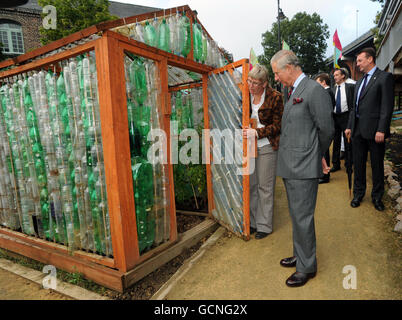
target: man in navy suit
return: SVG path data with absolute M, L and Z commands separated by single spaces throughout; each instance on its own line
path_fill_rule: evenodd
M 368 150 L 370 153 L 373 186 L 371 194 L 373 204 L 376 209 L 380 211 L 384 211 L 384 205 L 382 202 L 382 197 L 384 193 L 384 168 L 385 140 L 390 134 L 390 125 L 394 102 L 394 83 L 392 74 L 381 70 L 376 67 L 375 60 L 376 55 L 374 48 L 364 48 L 357 56 L 357 65 L 365 75 L 356 84 L 353 105 L 353 109 L 350 114 L 345 136 L 352 138 L 353 159 L 354 167 L 354 184 L 353 189 L 354 197 L 350 205 L 355 208 L 359 206 L 365 194 L 366 188 L 366 166 Z
M 340 170 L 340 160 L 341 142 L 341 138 L 344 132 L 347 127 L 349 116 L 349 112 L 352 107 L 353 103 L 355 84 L 349 83 L 346 82 L 347 78 L 347 70 L 342 68 L 334 70 L 334 79 L 336 84 L 334 87 L 333 91 L 335 98 L 335 103 L 333 113 L 335 129 L 335 133 L 333 146 L 332 157 L 332 167 L 331 172 L 334 172 Z M 345 149 L 348 150 L 351 148 L 347 140 L 344 135 L 344 141 Z M 345 160 L 345 166 L 348 167 L 348 157 Z

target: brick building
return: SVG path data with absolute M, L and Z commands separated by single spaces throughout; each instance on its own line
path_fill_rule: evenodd
M 42 24 L 42 19 L 41 17 L 42 9 L 37 0 L 30 0 L 24 5 L 12 8 L 0 8 L 0 41 L 3 45 L 3 53 L 8 57 L 16 56 L 33 50 L 41 46 L 39 28 Z M 144 13 L 161 10 L 159 8 L 149 7 L 122 3 L 110 1 L 109 12 L 121 18 L 127 17 Z

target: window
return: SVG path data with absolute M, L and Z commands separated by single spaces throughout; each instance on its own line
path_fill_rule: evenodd
M 21 25 L 11 21 L 6 21 L 2 20 L 4 21 L 0 21 L 0 42 L 3 46 L 3 54 L 24 54 L 24 49 L 23 38 Z

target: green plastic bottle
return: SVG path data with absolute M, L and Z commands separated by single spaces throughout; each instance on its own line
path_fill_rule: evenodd
M 201 62 L 203 52 L 202 47 L 202 30 L 201 26 L 198 22 L 194 22 L 196 23 L 193 23 L 193 40 L 194 56 L 194 60 L 198 61 L 196 62 Z
M 185 15 L 184 11 L 181 17 L 180 16 L 179 25 L 179 37 L 180 53 L 185 57 L 187 57 L 191 49 L 191 39 L 190 22 L 189 18 Z
M 157 45 L 157 36 L 155 27 L 147 21 L 145 25 L 144 32 L 145 30 L 144 39 L 145 43 L 148 45 L 156 47 Z
M 206 63 L 208 56 L 208 42 L 206 37 L 204 33 L 202 35 L 202 52 L 201 63 Z
M 176 95 L 176 103 L 175 107 L 176 109 L 176 113 L 178 124 L 178 135 L 182 131 L 184 127 L 183 124 L 183 107 L 182 94 L 179 90 Z
M 136 90 L 134 92 L 136 100 L 139 105 L 143 105 L 145 102 L 147 98 L 148 92 L 147 88 L 146 73 L 144 65 L 142 61 L 138 58 L 134 59 L 130 66 L 130 81 Z

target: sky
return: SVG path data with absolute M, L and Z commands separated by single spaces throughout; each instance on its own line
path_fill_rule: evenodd
M 234 55 L 234 61 L 249 57 L 251 47 L 258 56 L 264 52 L 261 45 L 263 33 L 271 28 L 276 19 L 278 10 L 278 0 L 272 0 L 152 0 L 115 0 L 115 1 L 166 9 L 187 4 L 193 10 L 197 10 L 200 21 L 214 40 L 228 51 Z M 318 13 L 329 28 L 330 36 L 327 41 L 326 58 L 332 56 L 334 49 L 332 41 L 333 33 L 337 30 L 342 47 L 344 47 L 375 26 L 374 21 L 377 12 L 381 10 L 380 3 L 368 0 L 280 0 L 280 7 L 287 18 L 291 19 L 297 12 Z

